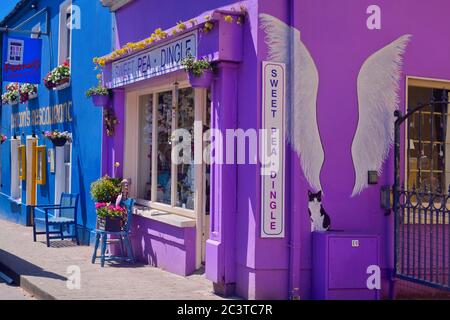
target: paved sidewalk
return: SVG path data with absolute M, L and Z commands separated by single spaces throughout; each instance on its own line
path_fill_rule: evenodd
M 209 299 L 223 299 L 212 292 L 212 284 L 201 275 L 194 275 L 186 278 L 169 273 L 159 269 L 141 265 L 107 265 L 102 269 L 99 264 L 90 264 L 93 247 L 77 246 L 68 241 L 55 241 L 51 248 L 47 248 L 44 242 L 44 237 L 36 243 L 32 241 L 32 229 L 0 220 L 0 264 L 20 275 L 20 283 L 21 287 L 39 299 L 117 299 L 121 300 L 132 299 L 171 299 L 175 300 L 182 299 L 194 300 Z M 78 266 L 81 271 L 81 290 L 68 290 L 66 281 L 69 276 L 66 269 L 70 266 Z

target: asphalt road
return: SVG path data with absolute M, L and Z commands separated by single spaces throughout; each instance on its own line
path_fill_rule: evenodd
M 19 287 L 14 286 L 10 286 L 3 281 L 4 280 L 0 278 L 0 300 L 29 300 L 33 299 L 31 296 Z

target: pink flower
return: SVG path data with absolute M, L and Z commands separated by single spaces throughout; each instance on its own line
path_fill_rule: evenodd
M 96 209 L 99 209 L 104 207 L 108 204 L 104 203 L 96 203 L 95 205 Z

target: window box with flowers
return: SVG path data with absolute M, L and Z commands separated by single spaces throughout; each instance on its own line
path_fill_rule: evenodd
M 25 83 L 20 86 L 20 101 L 21 103 L 25 103 L 30 100 L 37 98 L 37 92 L 38 90 L 37 85 Z
M 12 83 L 6 86 L 6 92 L 1 96 L 2 100 L 2 104 L 15 105 L 19 104 L 20 100 L 19 89 L 19 84 L 17 83 Z
M 47 75 L 44 79 L 44 83 L 46 87 L 50 90 L 61 90 L 66 88 L 70 86 L 71 74 L 70 69 L 70 65 L 69 61 L 65 61 L 63 64 L 57 67 L 47 74 Z
M 45 131 L 44 136 L 52 142 L 55 147 L 60 147 L 64 146 L 67 142 L 71 142 L 72 138 L 72 134 L 66 131 L 64 132 L 60 132 L 57 130 L 53 130 L 55 131 Z

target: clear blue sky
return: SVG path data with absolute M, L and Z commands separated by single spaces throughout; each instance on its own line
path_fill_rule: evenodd
M 10 12 L 19 1 L 20 0 L 0 0 L 0 21 Z

